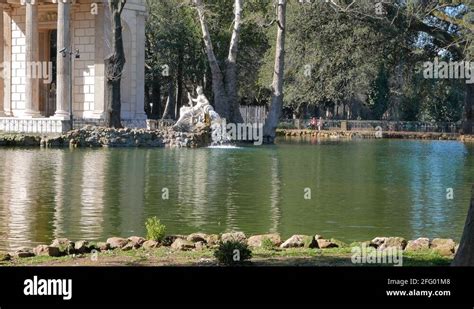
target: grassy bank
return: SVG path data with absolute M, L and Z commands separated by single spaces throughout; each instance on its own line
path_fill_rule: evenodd
M 176 251 L 168 247 L 160 247 L 155 249 L 146 250 L 142 248 L 128 251 L 118 250 L 99 252 L 95 254 L 73 255 L 58 257 L 38 256 L 30 258 L 14 258 L 10 261 L 0 262 L 0 266 L 86 266 L 90 267 L 101 266 L 219 266 L 213 255 L 213 250 L 208 248 L 200 251 Z M 252 266 L 392 266 L 388 264 L 354 264 L 351 260 L 352 253 L 350 247 L 322 249 L 310 249 L 302 248 L 269 250 L 261 248 L 253 249 L 253 257 L 247 265 Z M 444 257 L 431 250 L 425 250 L 416 252 L 403 252 L 403 266 L 448 266 L 453 258 Z

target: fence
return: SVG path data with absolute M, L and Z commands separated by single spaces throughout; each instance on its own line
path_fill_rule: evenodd
M 253 123 L 251 124 L 258 123 L 256 124 L 264 123 L 266 118 L 267 112 L 266 106 L 240 106 L 240 112 L 242 116 L 244 124 L 245 123 Z
M 347 130 L 360 131 L 372 131 L 379 127 L 384 131 L 407 132 L 429 132 L 452 133 L 458 133 L 461 128 L 461 123 L 443 122 L 430 122 L 408 121 L 382 121 L 360 120 L 323 120 L 323 130 L 342 130 L 343 126 L 347 126 Z M 280 121 L 280 128 L 296 128 L 303 129 L 310 128 L 310 120 L 288 119 Z

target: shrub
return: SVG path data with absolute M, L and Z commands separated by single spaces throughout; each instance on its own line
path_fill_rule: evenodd
M 262 241 L 262 248 L 266 250 L 273 250 L 274 248 L 274 244 L 272 240 L 268 238 L 264 238 Z
M 214 254 L 219 263 L 226 265 L 236 265 L 241 264 L 247 260 L 252 259 L 252 253 L 247 244 L 237 241 L 228 241 L 226 242 L 221 242 L 216 250 Z
M 165 235 L 166 229 L 165 225 L 161 224 L 159 219 L 155 216 L 155 217 L 148 218 L 145 224 L 147 232 L 147 239 L 150 240 L 154 240 L 160 242 L 161 242 Z

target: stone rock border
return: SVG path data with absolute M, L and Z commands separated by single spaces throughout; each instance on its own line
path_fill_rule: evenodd
M 116 250 L 126 251 L 139 249 L 150 250 L 161 246 L 168 247 L 175 251 L 200 251 L 208 248 L 213 249 L 218 247 L 219 243 L 229 241 L 236 241 L 246 243 L 252 248 L 262 248 L 267 238 L 277 251 L 292 248 L 306 248 L 323 250 L 333 248 L 347 247 L 350 246 L 334 239 L 326 239 L 319 235 L 312 236 L 306 235 L 294 235 L 283 242 L 279 234 L 271 234 L 255 235 L 248 238 L 241 232 L 232 232 L 219 235 L 215 234 L 195 233 L 188 235 L 168 235 L 160 242 L 137 236 L 127 238 L 115 237 L 108 238 L 106 242 L 94 243 L 82 240 L 74 242 L 64 238 L 55 239 L 50 245 L 39 245 L 33 249 L 24 248 L 11 253 L 0 253 L 0 262 L 10 261 L 14 258 L 28 258 L 36 256 L 43 256 L 58 257 L 70 255 L 77 255 Z M 413 252 L 425 250 L 432 250 L 442 256 L 451 257 L 456 253 L 458 246 L 452 239 L 446 239 L 436 238 L 431 240 L 427 238 L 420 238 L 408 241 L 401 237 L 376 237 L 370 241 L 360 242 L 361 245 L 372 247 L 378 250 L 383 250 L 394 248 L 408 252 Z

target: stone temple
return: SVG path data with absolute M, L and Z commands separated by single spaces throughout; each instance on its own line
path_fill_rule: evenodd
M 110 22 L 111 16 L 106 1 L 82 0 L 0 0 L 0 88 L 0 131 L 13 132 L 46 133 L 58 133 L 70 129 L 70 115 L 72 111 L 75 126 L 103 123 L 106 111 L 105 102 L 105 59 L 110 52 L 112 34 Z M 122 78 L 122 117 L 124 126 L 146 127 L 146 115 L 144 111 L 145 22 L 147 15 L 145 0 L 128 0 L 122 15 L 124 49 L 127 61 Z

